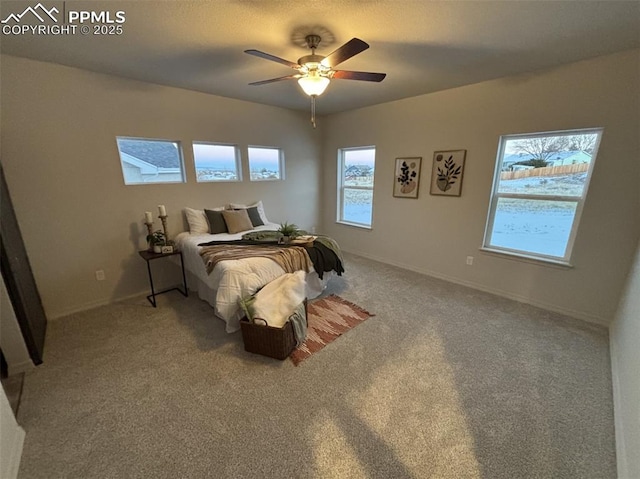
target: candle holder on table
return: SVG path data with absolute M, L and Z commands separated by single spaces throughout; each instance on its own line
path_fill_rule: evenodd
M 144 222 L 147 227 L 148 235 L 147 234 L 148 251 L 153 251 L 153 245 L 151 240 L 152 236 L 152 231 L 153 223 L 148 222 Z
M 162 223 L 163 230 L 165 237 L 165 241 L 168 241 L 167 226 L 167 219 L 168 215 L 160 215 L 159 217 Z
M 174 251 L 173 243 L 169 241 L 167 230 L 167 219 L 168 215 L 159 215 L 159 217 L 162 223 L 164 235 L 165 237 L 165 244 L 162 248 L 162 252 L 165 253 L 173 253 Z

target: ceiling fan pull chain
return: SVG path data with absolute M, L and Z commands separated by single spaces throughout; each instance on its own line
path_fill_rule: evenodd
M 315 113 L 315 103 L 316 95 L 312 95 L 311 98 L 311 122 L 314 129 L 316 128 Z

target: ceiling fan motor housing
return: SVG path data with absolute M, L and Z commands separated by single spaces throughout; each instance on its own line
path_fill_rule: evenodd
M 308 65 L 309 66 L 314 66 L 316 63 L 318 66 L 325 57 L 321 55 L 311 54 L 312 55 L 307 55 L 302 57 L 298 59 L 298 63 L 302 66 Z

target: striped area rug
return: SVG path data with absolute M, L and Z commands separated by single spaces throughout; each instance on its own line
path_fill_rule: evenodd
M 307 310 L 308 329 L 306 341 L 298 348 L 293 351 L 289 357 L 296 366 L 302 361 L 323 348 L 343 334 L 374 315 L 354 304 L 336 295 L 331 295 L 308 303 Z

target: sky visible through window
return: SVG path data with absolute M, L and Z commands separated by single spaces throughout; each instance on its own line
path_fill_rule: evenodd
M 280 150 L 275 148 L 248 147 L 250 175 L 252 180 L 273 179 L 281 179 L 280 164 Z
M 201 143 L 193 143 L 194 160 L 196 171 L 197 181 L 237 181 L 239 178 L 237 168 L 237 161 L 236 156 L 237 148 L 233 145 L 225 145 Z
M 196 167 L 217 169 L 224 170 L 235 170 L 235 156 L 234 147 L 229 145 L 198 144 L 194 143 L 193 147 Z
M 345 150 L 345 159 L 344 163 L 346 168 L 357 165 L 368 166 L 373 169 L 375 165 L 375 149 L 360 149 L 356 150 Z

